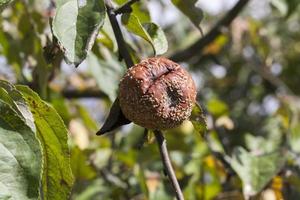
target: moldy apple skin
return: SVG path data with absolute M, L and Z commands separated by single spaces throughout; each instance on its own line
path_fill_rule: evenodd
M 152 58 L 148 58 L 143 60 L 129 69 L 120 81 L 119 98 L 120 107 L 125 117 L 137 124 L 148 129 L 159 130 L 163 130 L 175 127 L 179 125 L 190 116 L 194 104 L 196 100 L 196 91 L 195 84 L 190 74 L 178 64 L 164 57 L 156 57 Z

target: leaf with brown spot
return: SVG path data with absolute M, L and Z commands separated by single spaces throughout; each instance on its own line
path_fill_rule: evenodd
M 70 154 L 67 142 L 68 142 L 68 132 L 65 126 L 63 121 L 54 108 L 41 99 L 38 95 L 29 88 L 25 86 L 17 86 L 17 88 L 22 94 L 29 106 L 33 115 L 36 128 L 36 133 L 42 147 L 43 163 L 43 169 L 41 185 L 41 193 L 44 200 L 55 200 L 68 199 L 74 180 L 71 169 L 70 164 Z

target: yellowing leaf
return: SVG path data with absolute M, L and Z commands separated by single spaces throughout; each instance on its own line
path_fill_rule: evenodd
M 212 43 L 206 46 L 203 51 L 204 54 L 211 54 L 215 55 L 219 53 L 227 43 L 228 42 L 228 38 L 226 36 L 222 35 L 220 36 Z

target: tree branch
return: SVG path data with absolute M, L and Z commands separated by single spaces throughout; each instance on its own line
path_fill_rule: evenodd
M 81 90 L 68 89 L 70 90 L 64 90 L 61 92 L 64 97 L 69 99 L 76 98 L 107 98 L 108 96 L 106 94 L 99 90 L 85 90 L 79 91 Z
M 201 52 L 204 48 L 205 47 L 216 39 L 222 32 L 222 28 L 229 26 L 231 23 L 237 16 L 242 10 L 250 0 L 239 0 L 237 4 L 216 24 L 205 36 L 201 38 L 193 44 L 185 49 L 176 53 L 170 57 L 170 59 L 176 62 L 181 62 L 190 59 L 195 56 L 201 54 Z
M 154 132 L 159 148 L 163 164 L 165 168 L 172 185 L 174 189 L 176 194 L 176 198 L 179 200 L 184 200 L 183 195 L 177 180 L 173 169 L 170 160 L 167 149 L 166 142 L 166 141 L 161 131 L 158 130 Z M 116 13 L 113 12 L 113 8 L 112 4 L 110 0 L 106 0 L 107 13 L 113 29 L 117 42 L 120 54 L 124 60 L 127 66 L 127 68 L 129 68 L 133 65 L 133 61 L 129 53 L 125 42 L 121 31 L 120 27 L 116 18 Z
M 129 68 L 134 65 L 133 61 L 130 55 L 122 34 L 120 27 L 117 20 L 116 15 L 114 12 L 114 9 L 112 4 L 110 0 L 105 0 L 106 7 L 107 9 L 107 13 L 116 39 L 118 46 L 119 53 L 122 58 L 123 58 L 126 64 L 127 68 Z
M 124 13 L 130 13 L 132 10 L 131 5 L 139 1 L 140 0 L 130 0 L 115 10 L 114 14 L 115 12 L 115 16 L 116 15 Z
M 180 188 L 180 186 L 175 175 L 175 173 L 171 164 L 170 158 L 169 157 L 165 139 L 161 131 L 157 130 L 155 131 L 154 132 L 155 136 L 158 143 L 158 145 L 160 152 L 163 164 L 169 178 L 169 180 L 170 180 L 174 190 L 175 190 L 176 194 L 176 198 L 179 200 L 184 200 L 183 194 Z

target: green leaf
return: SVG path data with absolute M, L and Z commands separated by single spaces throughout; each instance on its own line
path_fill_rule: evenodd
M 298 8 L 300 4 L 298 0 L 285 0 L 288 5 L 288 11 L 286 15 L 286 18 L 293 14 L 296 10 L 297 12 L 297 8 Z
M 271 0 L 271 2 L 270 3 L 279 11 L 282 16 L 288 15 L 287 14 L 288 10 L 288 6 L 285 1 L 286 0 Z
M 104 27 L 100 32 L 100 34 L 98 36 L 97 41 L 101 43 L 110 50 L 113 51 L 114 51 L 115 44 L 113 40 L 110 36 L 104 29 Z
M 205 117 L 203 111 L 201 107 L 198 103 L 196 103 L 193 108 L 190 118 L 190 120 L 192 123 L 196 131 L 200 133 L 202 136 L 207 130 L 207 126 Z
M 66 60 L 69 63 L 75 64 L 76 66 L 80 64 L 86 57 L 88 52 L 92 47 L 93 45 L 99 30 L 102 26 L 104 22 L 105 16 L 105 8 L 103 0 L 88 0 L 84 1 L 70 0 L 61 0 L 57 2 L 57 7 L 56 14 L 53 20 L 52 27 L 53 33 L 58 40 L 64 52 Z
M 172 2 L 182 13 L 188 17 L 197 28 L 199 28 L 199 25 L 203 18 L 203 13 L 202 9 L 195 5 L 196 4 L 198 0 L 172 0 Z
M 39 195 L 39 190 L 41 178 L 42 164 L 41 152 L 40 145 L 32 129 L 27 125 L 23 119 L 9 104 L 4 102 L 0 96 L 0 178 L 0 199 L 20 199 L 24 200 L 31 199 L 37 199 Z
M 249 134 L 245 134 L 245 143 L 248 150 L 259 152 L 268 153 L 273 152 L 277 149 L 279 148 L 282 143 L 283 137 L 282 139 L 285 130 L 282 128 L 282 124 L 280 118 L 277 116 L 273 116 L 273 117 L 268 119 L 265 123 L 261 130 L 263 132 L 263 136 L 256 136 Z
M 9 4 L 14 0 L 0 0 L 0 12 Z
M 43 166 L 42 193 L 43 199 L 56 200 L 67 199 L 69 195 L 73 182 L 73 176 L 71 171 L 69 150 L 67 142 L 68 140 L 68 133 L 66 128 L 62 120 L 55 110 L 55 109 L 50 106 L 46 102 L 42 101 L 38 95 L 26 86 L 17 86 L 17 89 L 21 92 L 29 106 L 33 114 L 37 131 L 37 135 L 40 142 L 42 146 L 43 152 Z
M 162 29 L 157 25 L 153 23 L 144 23 L 143 26 L 144 28 L 147 32 L 151 38 L 152 40 L 152 44 L 154 47 L 156 54 L 159 55 L 164 54 L 168 49 L 168 42 Z
M 142 167 L 142 165 L 137 165 L 136 163 L 135 168 L 136 166 L 135 175 L 136 176 L 138 181 L 141 188 L 141 190 L 145 196 L 149 196 L 149 191 L 147 187 L 147 182 L 145 174 L 145 168 Z
M 270 3 L 279 11 L 281 15 L 286 17 L 287 18 L 296 11 L 299 5 L 300 4 L 298 0 L 271 0 L 271 2 Z
M 35 128 L 34 121 L 32 114 L 29 109 L 27 104 L 22 95 L 15 87 L 15 86 L 6 81 L 0 80 L 0 99 L 4 99 L 6 103 L 8 103 L 19 115 L 34 132 L 35 132 Z
M 87 162 L 88 160 L 88 159 L 85 153 L 77 147 L 75 147 L 72 149 L 71 156 L 71 161 L 72 171 L 77 180 L 89 180 L 95 177 L 96 176 L 96 172 L 94 168 Z
M 106 94 L 107 94 L 111 101 L 114 101 L 116 97 L 118 86 L 116 83 L 118 83 L 125 69 L 120 63 L 111 58 L 111 59 L 105 61 L 103 60 L 98 59 L 92 52 L 88 57 L 87 59 L 88 63 L 91 73 L 94 77 L 96 80 L 98 87 Z
M 232 167 L 241 179 L 243 183 L 243 192 L 246 197 L 252 196 L 256 194 L 262 190 L 280 170 L 283 166 L 286 160 L 286 157 L 284 153 L 285 152 L 277 151 L 268 154 L 260 155 L 254 155 L 247 151 L 241 147 L 239 147 L 234 150 L 233 157 L 229 161 Z
M 92 117 L 89 112 L 85 107 L 80 105 L 81 104 L 76 104 L 77 109 L 80 117 L 82 120 L 84 124 L 89 130 L 94 132 L 97 131 L 98 127 L 97 123 L 95 121 Z
M 214 99 L 210 99 L 207 103 L 207 108 L 210 113 L 216 117 L 219 117 L 228 113 L 229 110 L 227 104 L 224 102 L 216 98 L 212 98 Z
M 291 127 L 289 138 L 289 142 L 292 150 L 295 152 L 299 153 L 300 151 L 300 125 L 299 123 Z
M 147 41 L 152 47 L 155 55 L 160 55 L 166 52 L 168 48 L 168 45 L 167 40 L 162 29 L 157 25 L 153 23 L 144 23 L 142 24 L 138 18 L 133 14 L 123 14 L 121 20 L 122 18 L 122 22 L 129 32 L 131 32 Z
M 139 2 L 135 2 L 132 6 L 131 4 L 132 11 L 132 15 L 133 14 L 138 18 L 141 23 L 143 23 L 151 21 L 151 19 L 150 14 L 145 3 L 145 1 L 137 1 Z M 122 5 L 128 2 L 128 0 L 115 0 L 115 2 L 121 6 Z
M 58 95 L 53 95 L 51 98 L 51 104 L 61 117 L 66 125 L 68 126 L 72 118 L 66 99 Z

